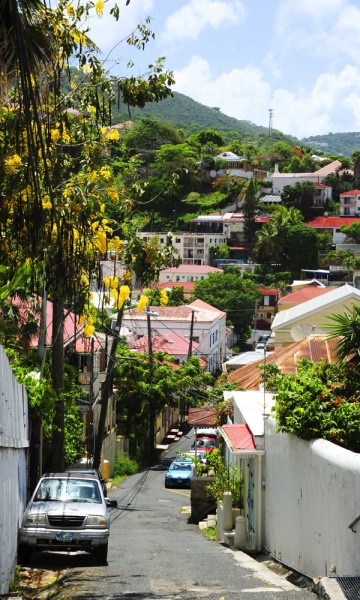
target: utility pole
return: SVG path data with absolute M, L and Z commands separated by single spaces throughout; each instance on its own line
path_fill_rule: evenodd
M 154 404 L 152 396 L 152 391 L 150 388 L 149 399 L 149 451 L 150 465 L 154 455 L 155 429 L 155 419 L 156 417 L 154 408 Z M 149 358 L 150 376 L 150 386 L 152 386 L 153 380 L 154 367 L 153 350 L 152 341 L 151 320 L 150 318 L 152 314 L 150 310 L 148 305 L 146 310 L 147 320 L 148 349 Z
M 195 313 L 193 309 L 192 311 L 191 320 L 190 331 L 190 335 L 188 353 L 187 358 L 189 359 L 192 355 L 192 343 L 193 337 L 194 321 L 194 317 Z

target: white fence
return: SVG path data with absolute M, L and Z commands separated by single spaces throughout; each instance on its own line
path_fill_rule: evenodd
M 29 445 L 28 426 L 28 404 L 26 390 L 16 381 L 2 346 L 0 346 L 0 549 L 0 595 L 8 592 L 9 584 L 12 580 L 16 563 L 18 527 L 26 504 L 26 463 L 27 449 Z
M 266 423 L 265 447 L 266 451 L 265 466 L 265 546 L 272 555 L 294 569 L 311 577 L 335 575 L 360 575 L 360 521 L 349 527 L 360 515 L 360 455 L 346 450 L 324 440 L 304 441 L 290 435 L 276 433 L 274 420 L 270 418 Z

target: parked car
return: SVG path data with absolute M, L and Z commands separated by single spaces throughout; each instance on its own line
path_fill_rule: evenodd
M 107 496 L 107 488 L 106 483 L 100 471 L 96 469 L 82 468 L 73 467 L 73 468 L 65 470 L 65 473 L 76 474 L 74 475 L 81 474 L 90 474 L 94 475 L 99 479 L 103 492 L 105 499 Z
M 260 354 L 264 354 L 266 350 L 266 344 L 262 342 L 258 342 L 255 348 L 255 352 L 262 353 Z
M 194 449 L 195 447 L 197 452 L 212 452 L 218 446 L 217 441 L 218 440 L 211 437 L 202 437 L 200 438 L 198 437 L 195 442 L 194 447 Z
M 193 470 L 192 462 L 187 461 L 182 461 L 174 460 L 170 465 L 167 470 L 165 476 L 165 488 L 174 487 L 191 487 L 191 478 Z
M 41 477 L 29 502 L 23 516 L 18 538 L 18 562 L 25 565 L 33 552 L 46 550 L 57 551 L 73 551 L 81 550 L 91 553 L 100 564 L 107 564 L 108 542 L 110 530 L 110 516 L 107 507 L 117 507 L 117 501 L 104 497 L 98 477 L 94 474 L 48 473 Z

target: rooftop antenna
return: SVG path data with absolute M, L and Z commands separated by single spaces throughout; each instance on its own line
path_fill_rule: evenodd
M 273 114 L 273 110 L 271 107 L 269 110 L 269 135 L 273 134 L 272 133 L 272 126 Z

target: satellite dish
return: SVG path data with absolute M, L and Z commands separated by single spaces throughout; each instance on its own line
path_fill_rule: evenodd
M 213 178 L 216 177 L 216 172 L 215 170 L 211 170 L 210 172 L 210 176 Z
M 224 171 L 223 169 L 219 169 L 217 172 L 218 175 L 220 176 L 224 175 Z
M 307 337 L 312 334 L 319 334 L 319 330 L 313 325 L 309 324 L 298 324 L 291 328 L 290 333 L 291 337 L 296 341 L 299 341 Z

